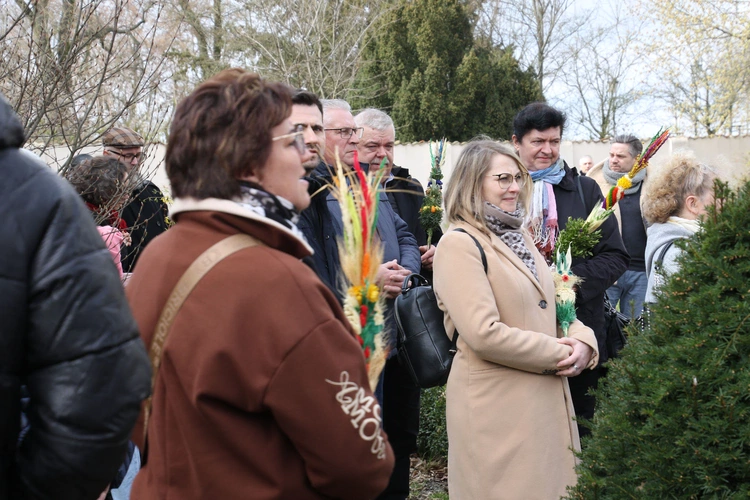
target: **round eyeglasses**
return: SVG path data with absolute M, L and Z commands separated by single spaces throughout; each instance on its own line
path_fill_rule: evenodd
M 503 189 L 509 189 L 514 181 L 516 182 L 519 188 L 522 188 L 525 184 L 527 176 L 521 173 L 514 175 L 507 173 L 502 173 L 500 174 L 489 174 L 488 177 L 495 177 L 499 185 Z

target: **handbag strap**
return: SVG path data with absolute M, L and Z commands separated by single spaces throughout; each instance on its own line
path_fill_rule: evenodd
M 459 232 L 466 234 L 473 240 L 479 251 L 481 258 L 485 274 L 488 272 L 488 267 L 486 255 L 484 250 L 479 241 L 471 234 L 462 228 L 457 228 L 453 230 Z M 457 341 L 459 334 L 457 328 L 454 332 L 454 335 L 451 341 L 451 350 L 455 353 L 456 349 Z
M 676 240 L 675 238 L 664 245 L 653 265 L 655 271 L 661 271 L 662 267 L 663 260 L 667 251 L 670 249 Z
M 469 235 L 474 242 L 478 249 L 480 253 L 481 258 L 485 274 L 487 274 L 488 266 L 485 252 L 478 240 L 472 235 L 463 228 L 457 228 L 453 230 L 459 232 Z
M 173 322 L 185 300 L 200 280 L 217 264 L 225 258 L 238 251 L 249 247 L 263 245 L 262 242 L 246 234 L 237 234 L 225 238 L 213 245 L 201 254 L 187 269 L 178 281 L 165 304 L 155 328 L 155 333 L 150 346 L 149 356 L 152 368 L 151 387 L 151 392 L 145 403 L 144 416 L 144 459 L 147 448 L 148 424 L 150 416 L 153 393 L 161 362 L 164 345 Z

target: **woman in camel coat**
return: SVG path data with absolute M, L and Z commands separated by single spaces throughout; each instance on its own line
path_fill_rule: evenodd
M 596 364 L 598 359 L 597 342 L 593 332 L 578 321 L 571 325 L 568 338 L 562 338 L 556 322 L 554 285 L 550 271 L 523 226 L 526 205 L 531 198 L 531 182 L 527 171 L 513 151 L 493 141 L 474 141 L 463 150 L 446 189 L 445 206 L 450 227 L 442 239 L 434 262 L 434 287 L 449 336 L 459 330 L 458 349 L 447 385 L 447 422 L 449 442 L 449 487 L 451 500 L 555 499 L 566 493 L 566 486 L 576 484 L 574 450 L 581 449 L 567 379 Z M 455 230 L 461 227 L 480 242 L 488 260 L 486 275 L 477 246 L 468 235 Z

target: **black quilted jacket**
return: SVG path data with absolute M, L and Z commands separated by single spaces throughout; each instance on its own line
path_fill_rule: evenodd
M 43 163 L 18 149 L 24 142 L 22 125 L 4 98 L 0 95 L 0 282 L 0 499 L 96 499 L 113 477 L 123 459 L 131 431 L 138 414 L 141 400 L 147 396 L 150 380 L 149 361 L 129 309 L 111 257 L 95 228 L 92 218 L 74 190 Z M 28 397 L 24 410 L 29 429 L 19 443 L 22 386 Z

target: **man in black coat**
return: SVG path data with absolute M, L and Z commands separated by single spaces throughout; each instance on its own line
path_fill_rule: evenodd
M 149 361 L 126 301 L 118 273 L 85 205 L 72 187 L 32 154 L 19 149 L 25 141 L 23 125 L 0 93 L 0 213 L 4 214 L 0 230 L 0 412 L 0 500 L 38 499 L 73 500 L 98 497 L 114 477 L 126 454 L 129 437 L 139 412 L 141 401 L 148 395 L 150 386 Z M 22 411 L 28 424 L 21 438 L 20 424 Z M 27 395 L 23 406 L 21 392 Z
M 103 150 L 102 154 L 106 156 L 114 156 L 128 167 L 130 176 L 129 182 L 133 187 L 129 202 L 121 211 L 120 215 L 127 225 L 131 242 L 129 246 L 124 245 L 122 251 L 122 266 L 125 273 L 132 272 L 141 252 L 151 240 L 168 229 L 167 219 L 168 215 L 168 209 L 163 194 L 159 188 L 149 180 L 141 177 L 139 171 L 143 156 L 143 149 L 145 142 L 141 136 L 127 127 L 113 127 L 103 134 L 102 138 Z
M 545 103 L 537 102 L 524 107 L 516 116 L 513 123 L 514 131 L 512 141 L 522 161 L 529 171 L 534 182 L 535 206 L 543 207 L 542 195 L 548 204 L 543 212 L 530 214 L 532 230 L 536 237 L 540 251 L 550 260 L 554 258 L 554 244 L 555 222 L 560 231 L 564 229 L 569 217 L 585 219 L 594 207 L 602 203 L 603 197 L 600 188 L 594 180 L 580 175 L 560 158 L 561 138 L 565 123 L 565 115 Z M 593 330 L 598 340 L 600 364 L 608 359 L 604 321 L 604 293 L 627 268 L 630 258 L 624 246 L 615 217 L 609 217 L 601 227 L 601 239 L 593 250 L 593 256 L 586 258 L 574 258 L 571 269 L 574 274 L 584 279 L 576 291 L 576 307 L 578 319 Z M 602 369 L 598 365 L 592 370 L 581 370 L 577 376 L 568 378 L 572 398 L 577 417 L 591 419 L 594 413 L 595 399 L 588 391 L 596 387 Z M 548 185 L 552 185 L 554 197 L 544 196 Z M 579 431 L 582 436 L 591 433 L 587 428 L 579 424 Z M 556 211 L 557 215 L 556 221 L 547 215 Z

